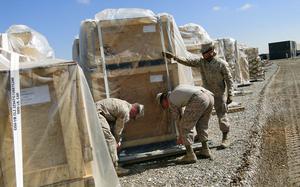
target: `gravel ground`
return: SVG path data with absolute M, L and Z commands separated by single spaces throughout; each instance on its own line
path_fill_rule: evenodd
M 120 178 L 121 185 L 124 186 L 243 186 L 253 184 L 255 171 L 259 164 L 257 160 L 260 156 L 259 146 L 262 144 L 262 129 L 267 119 L 269 109 L 265 109 L 262 103 L 264 91 L 268 83 L 278 68 L 275 64 L 268 68 L 266 75 L 266 80 L 262 82 L 256 82 L 252 85 L 242 89 L 254 91 L 249 95 L 234 97 L 234 101 L 241 102 L 245 107 L 245 111 L 229 114 L 228 116 L 231 122 L 231 131 L 229 137 L 232 143 L 229 148 L 222 150 L 215 148 L 211 149 L 214 156 L 214 161 L 206 159 L 199 159 L 195 164 L 185 165 L 174 165 L 174 158 L 169 158 L 155 162 L 151 162 L 126 166 L 133 171 L 132 175 L 127 176 Z M 209 125 L 209 137 L 215 144 L 219 145 L 221 140 L 221 132 L 219 129 L 216 116 L 213 116 Z

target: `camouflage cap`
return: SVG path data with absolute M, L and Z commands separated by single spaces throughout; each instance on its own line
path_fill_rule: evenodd
M 201 45 L 201 53 L 205 53 L 213 49 L 214 49 L 214 43 L 212 42 L 207 42 L 209 43 L 205 43 Z
M 144 105 L 138 103 L 135 103 L 131 105 L 136 108 L 138 113 L 137 112 L 137 117 L 141 117 L 144 116 Z

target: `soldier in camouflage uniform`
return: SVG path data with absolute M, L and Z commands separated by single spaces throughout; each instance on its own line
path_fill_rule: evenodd
M 211 116 L 212 110 L 214 103 L 213 94 L 209 91 L 201 87 L 197 87 L 189 85 L 178 85 L 172 92 L 168 93 L 159 93 L 156 98 L 164 110 L 169 108 L 172 114 L 172 117 L 176 122 L 179 132 L 178 142 L 177 143 L 185 145 L 187 154 L 181 158 L 176 161 L 181 164 L 195 163 L 197 159 L 196 155 L 200 155 L 207 158 L 212 158 L 209 148 L 207 144 L 208 138 L 207 129 L 208 131 L 208 123 Z M 191 146 L 194 141 L 194 135 L 193 130 L 196 126 L 197 135 L 202 144 L 202 149 L 195 154 Z M 184 113 L 183 111 L 183 107 L 185 107 Z
M 198 67 L 201 73 L 203 81 L 203 86 L 214 94 L 214 105 L 219 121 L 219 127 L 223 134 L 221 146 L 223 149 L 229 146 L 228 134 L 230 125 L 226 114 L 227 112 L 227 105 L 232 102 L 233 90 L 233 79 L 227 62 L 221 59 L 216 57 L 216 53 L 214 52 L 214 48 L 213 43 L 208 43 L 203 45 L 201 50 L 203 58 L 188 59 L 184 59 L 177 57 L 170 53 L 162 53 L 168 58 L 173 58 L 179 63 L 192 67 Z M 227 90 L 227 95 L 225 94 Z
M 124 126 L 130 119 L 136 119 L 136 118 L 144 115 L 144 106 L 140 104 L 136 103 L 135 104 L 131 104 L 126 101 L 114 98 L 104 99 L 96 102 L 96 107 L 98 114 L 99 119 L 102 126 L 102 129 L 110 152 L 111 158 L 113 162 L 117 172 L 118 176 L 122 176 L 128 174 L 130 170 L 127 170 L 119 166 L 118 165 L 118 156 L 116 151 L 120 149 L 122 137 L 121 137 Z

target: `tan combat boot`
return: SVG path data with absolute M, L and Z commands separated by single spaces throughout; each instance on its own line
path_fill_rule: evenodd
M 120 166 L 116 163 L 113 165 L 115 165 L 115 169 L 118 176 L 119 177 L 125 176 L 129 174 L 130 174 L 130 170 L 124 168 Z
M 187 145 L 185 146 L 186 148 L 186 155 L 183 156 L 176 160 L 176 163 L 179 164 L 191 164 L 196 162 L 197 160 L 197 158 L 191 146 L 192 145 Z
M 204 158 L 208 158 L 212 160 L 213 158 L 213 157 L 207 143 L 207 141 L 203 142 L 202 141 L 202 146 L 200 150 L 196 152 L 196 155 Z
M 223 135 L 222 139 L 222 143 L 221 143 L 220 147 L 224 149 L 228 147 L 229 147 L 230 143 L 228 139 L 228 132 L 224 132 Z

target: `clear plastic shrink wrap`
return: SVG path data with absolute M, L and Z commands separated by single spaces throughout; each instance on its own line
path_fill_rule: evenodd
M 145 105 L 145 117 L 129 122 L 124 131 L 123 146 L 133 146 L 176 139 L 176 131 L 170 120 L 169 114 L 161 109 L 155 100 L 156 94 L 163 91 L 167 91 L 174 88 L 179 84 L 193 84 L 193 80 L 191 68 L 166 59 L 162 55 L 162 51 L 168 51 L 180 56 L 187 57 L 189 54 L 186 49 L 183 41 L 174 19 L 171 15 L 165 13 L 156 15 L 152 11 L 143 9 L 107 9 L 95 15 L 95 20 L 86 20 L 81 23 L 79 42 L 80 65 L 84 70 L 86 76 L 93 96 L 95 101 L 110 97 L 118 98 L 126 100 L 131 103 L 138 102 Z
M 12 50 L 17 53 L 21 54 L 25 56 L 29 56 L 35 60 L 46 58 L 54 58 L 54 52 L 52 48 L 50 46 L 46 38 L 41 34 L 29 27 L 25 25 L 12 25 L 6 32 L 8 36 L 8 39 L 10 43 Z
M 83 186 L 81 187 L 119 186 L 119 182 L 112 164 L 101 127 L 98 119 L 96 109 L 85 78 L 81 68 L 73 62 L 67 62 L 62 60 L 52 59 L 47 59 L 31 62 L 20 62 L 18 71 L 19 79 L 11 80 L 12 73 L 10 64 L 18 63 L 11 58 L 5 59 L 0 53 L 0 169 L 0 186 L 11 187 L 16 186 L 16 175 L 23 172 L 24 186 L 28 187 L 49 185 L 62 186 Z M 18 167 L 15 173 L 15 167 L 14 142 L 16 137 L 13 131 L 11 117 L 14 113 L 10 101 L 16 99 L 10 97 L 10 93 L 15 91 L 11 84 L 15 81 L 20 83 L 20 110 L 22 129 L 22 150 L 23 170 Z M 12 51 L 11 56 L 15 55 Z

